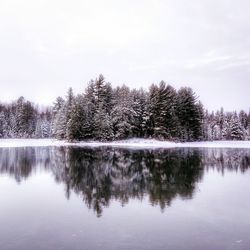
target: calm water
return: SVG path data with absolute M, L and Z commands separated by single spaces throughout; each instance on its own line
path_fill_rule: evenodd
M 40 147 L 35 148 L 0 148 L 0 250 L 55 250 L 62 249 L 71 250 L 86 249 L 97 250 L 128 249 L 143 250 L 148 249 L 191 250 L 200 249 L 204 250 L 213 249 L 217 250 L 230 249 L 250 249 L 250 150 L 238 149 L 196 149 L 144 150 L 133 151 L 124 149 L 100 148 L 73 148 Z

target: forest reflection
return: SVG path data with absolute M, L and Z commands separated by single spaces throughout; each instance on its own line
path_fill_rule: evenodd
M 4 148 L 0 149 L 0 173 L 9 175 L 15 178 L 17 182 L 21 182 L 39 171 L 48 171 L 52 173 L 57 183 L 63 183 L 65 186 L 65 192 L 68 199 L 72 191 L 79 195 L 88 208 L 94 210 L 97 216 L 101 216 L 104 207 L 108 207 L 112 200 L 118 200 L 124 206 L 131 198 L 142 200 L 147 196 L 152 206 L 159 206 L 163 211 L 177 197 L 184 199 L 191 199 L 195 193 L 198 182 L 202 180 L 204 173 L 207 169 L 214 169 L 223 174 L 227 171 L 234 171 L 243 173 L 249 169 L 250 165 L 250 150 L 246 149 L 188 149 L 150 150 L 134 150 L 111 148 L 88 148 L 66 147 L 37 147 L 33 148 Z

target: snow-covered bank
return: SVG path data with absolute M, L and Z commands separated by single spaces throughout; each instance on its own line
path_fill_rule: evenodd
M 153 139 L 128 139 L 130 140 L 117 141 L 104 143 L 94 142 L 79 142 L 78 144 L 81 146 L 90 146 L 94 147 L 103 146 L 121 147 L 128 148 L 181 148 L 185 147 L 190 148 L 250 148 L 250 141 L 220 141 L 198 142 L 194 142 L 178 143 L 166 141 L 161 141 Z
M 107 146 L 123 148 L 145 149 L 166 148 L 181 148 L 185 147 L 194 148 L 250 148 L 250 141 L 218 141 L 200 142 L 178 143 L 171 142 L 167 141 L 160 141 L 153 139 L 131 139 L 119 141 L 109 142 L 85 142 L 71 143 L 63 141 L 52 139 L 0 139 L 0 148 L 13 147 L 36 147 L 59 146 L 69 146 L 92 147 L 96 147 Z
M 53 139 L 0 139 L 0 148 L 11 147 L 40 147 L 55 146 L 59 146 L 64 145 L 64 142 Z

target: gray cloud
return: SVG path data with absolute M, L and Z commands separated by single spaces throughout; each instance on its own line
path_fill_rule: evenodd
M 132 87 L 148 87 L 152 82 L 156 83 L 163 79 L 178 88 L 183 85 L 192 86 L 208 109 L 216 109 L 223 105 L 227 109 L 248 109 L 250 106 L 248 94 L 250 90 L 249 78 L 250 74 L 250 19 L 248 11 L 250 6 L 249 1 L 216 0 L 191 0 L 187 1 L 173 0 L 139 0 L 135 1 L 95 0 L 91 1 L 77 0 L 68 1 L 64 0 L 25 1 L 10 0 L 0 2 L 0 84 L 1 88 L 0 100 L 7 101 L 23 95 L 33 101 L 46 104 L 53 102 L 57 95 L 64 95 L 68 87 L 72 86 L 76 92 L 82 92 L 90 79 L 96 77 L 99 73 L 103 73 L 109 81 L 116 85 L 125 83 Z

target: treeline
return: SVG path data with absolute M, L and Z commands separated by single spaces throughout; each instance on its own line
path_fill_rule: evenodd
M 126 86 L 112 88 L 111 84 L 106 82 L 101 74 L 96 80 L 90 82 L 84 94 L 75 96 L 73 94 L 72 89 L 69 89 L 66 99 L 58 98 L 53 108 L 53 133 L 56 138 L 61 139 L 66 139 L 71 141 L 92 139 L 104 141 L 129 138 L 133 137 L 154 138 L 172 140 L 181 140 L 186 141 L 202 139 L 202 125 L 203 113 L 201 104 L 197 102 L 194 92 L 189 88 L 181 88 L 178 92 L 171 86 L 163 82 L 158 85 L 152 85 L 148 91 L 135 89 L 131 90 Z
M 22 97 L 10 104 L 0 104 L 0 137 L 5 138 L 41 138 L 52 137 L 71 141 L 86 140 L 95 140 L 106 141 L 131 138 L 133 137 L 148 138 L 155 138 L 164 140 L 179 141 L 218 140 L 242 140 L 248 138 L 250 127 L 250 115 L 242 111 L 238 115 L 235 111 L 226 113 L 222 110 L 215 113 L 204 112 L 202 105 L 191 88 L 184 87 L 177 90 L 171 86 L 162 81 L 158 85 L 152 84 L 148 90 L 140 89 L 130 89 L 124 85 L 120 87 L 113 88 L 111 84 L 105 81 L 104 77 L 101 74 L 98 78 L 90 81 L 84 93 L 75 95 L 70 87 L 65 98 L 58 97 L 53 106 L 45 110 L 41 111 L 31 103 Z
M 203 126 L 203 134 L 204 140 L 244 140 L 249 139 L 250 131 L 250 111 L 248 114 L 243 110 L 238 113 L 236 112 L 224 112 L 222 107 L 220 111 L 209 113 L 207 110 L 204 115 Z
M 25 100 L 24 97 L 20 97 L 18 100 L 13 102 L 9 104 L 0 104 L 0 138 L 46 138 L 52 136 L 51 130 L 52 118 L 52 114 L 50 109 L 48 107 L 45 111 L 40 111 L 38 107 L 36 107 L 30 102 Z

